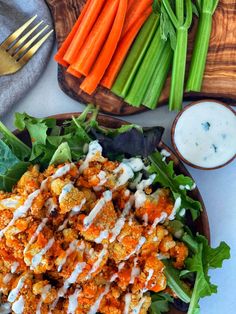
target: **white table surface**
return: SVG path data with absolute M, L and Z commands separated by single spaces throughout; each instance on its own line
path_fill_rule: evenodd
M 211 230 L 212 245 L 215 246 L 222 240 L 226 241 L 231 247 L 231 260 L 224 263 L 223 269 L 211 271 L 212 282 L 218 285 L 218 294 L 201 300 L 201 314 L 232 314 L 236 313 L 236 159 L 233 163 L 219 170 L 209 171 L 202 171 L 187 167 L 196 182 L 201 193 L 206 206 L 209 218 Z M 13 129 L 14 112 L 26 112 L 31 115 L 41 117 L 59 113 L 80 111 L 84 109 L 84 106 L 70 98 L 61 91 L 57 83 L 57 66 L 52 57 L 45 71 L 37 83 L 20 102 L 15 105 L 12 111 L 1 119 L 9 127 Z M 170 146 L 170 131 L 173 120 L 176 114 L 168 112 L 167 105 L 156 110 L 122 118 L 126 120 L 137 123 L 143 126 L 148 126 L 159 125 L 165 127 L 164 142 Z

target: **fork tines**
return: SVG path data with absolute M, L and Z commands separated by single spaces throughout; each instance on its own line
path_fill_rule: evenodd
M 25 63 L 34 55 L 41 46 L 47 39 L 54 30 L 47 31 L 48 25 L 43 26 L 43 20 L 33 26 L 33 22 L 37 19 L 37 15 L 35 15 L 13 33 L 1 44 L 1 48 L 5 50 L 9 54 L 17 61 Z

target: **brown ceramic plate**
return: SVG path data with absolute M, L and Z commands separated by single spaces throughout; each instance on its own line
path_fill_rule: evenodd
M 202 205 L 203 211 L 201 215 L 191 228 L 193 228 L 200 233 L 206 236 L 210 242 L 210 231 L 208 218 L 206 210 L 202 198 L 198 189 L 197 188 L 189 192 L 189 195 L 196 200 L 198 200 Z M 182 163 L 169 147 L 168 148 L 162 141 L 158 147 L 160 149 L 165 149 L 171 154 L 168 160 L 173 160 L 175 167 L 175 172 L 178 174 L 183 174 L 190 177 L 192 176 L 190 174 Z M 100 124 L 106 127 L 113 128 L 118 128 L 124 124 L 128 124 L 127 122 L 108 116 L 103 115 L 99 115 L 98 120 Z M 63 123 L 64 121 L 72 118 L 72 116 L 79 116 L 81 113 L 69 113 L 65 114 L 60 114 L 52 116 L 52 117 L 57 119 L 59 125 Z M 28 135 L 26 131 L 18 132 L 20 131 L 15 131 L 15 133 L 21 140 L 27 144 L 29 140 Z M 186 313 L 175 309 L 176 308 L 171 308 L 168 314 L 181 314 Z

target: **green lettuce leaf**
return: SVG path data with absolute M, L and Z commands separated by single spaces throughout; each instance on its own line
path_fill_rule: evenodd
M 72 160 L 70 147 L 69 147 L 68 143 L 65 142 L 61 144 L 60 145 L 53 155 L 51 160 L 49 164 L 54 164 L 56 165 L 64 163 Z
M 29 165 L 29 163 L 21 161 L 16 157 L 8 146 L 1 140 L 0 141 L 0 190 L 11 191 L 12 187 L 20 178 L 27 169 Z
M 163 157 L 160 152 L 156 152 L 149 156 L 151 164 L 148 170 L 151 173 L 155 173 L 156 177 L 155 182 L 159 183 L 163 186 L 171 189 L 173 193 L 174 198 L 177 199 L 180 195 L 181 199 L 181 205 L 179 209 L 180 210 L 183 208 L 190 210 L 192 215 L 194 221 L 199 215 L 202 209 L 200 202 L 192 199 L 187 193 L 186 189 L 181 189 L 181 186 L 186 187 L 184 186 L 189 186 L 191 189 L 194 185 L 194 181 L 190 178 L 183 175 L 176 175 L 174 171 L 174 165 L 173 161 L 166 163 L 163 159 Z
M 221 244 L 216 248 L 211 248 L 208 243 L 207 239 L 201 235 L 197 235 L 195 241 L 197 242 L 197 246 L 193 246 L 196 248 L 193 256 L 187 259 L 186 264 L 188 270 L 196 274 L 196 277 L 191 299 L 189 307 L 188 314 L 194 314 L 199 313 L 199 299 L 205 297 L 217 292 L 217 286 L 210 282 L 210 277 L 208 274 L 209 269 L 213 268 L 221 268 L 224 260 L 230 258 L 230 248 L 225 242 L 221 242 Z
M 173 290 L 180 300 L 181 299 L 183 302 L 188 303 L 189 303 L 191 299 L 191 291 L 187 285 L 180 279 L 180 272 L 179 270 L 174 268 L 171 261 L 166 259 L 163 259 L 162 262 L 164 263 L 165 267 L 164 272 L 167 279 L 168 286 Z
M 151 305 L 149 309 L 149 313 L 152 314 L 160 314 L 168 312 L 170 308 L 170 303 L 174 302 L 173 301 L 173 299 L 169 294 L 161 292 L 159 293 L 155 293 L 151 295 L 152 301 Z
M 31 139 L 32 145 L 32 149 L 30 159 L 30 161 L 33 161 L 44 153 L 48 134 L 48 130 L 56 126 L 56 120 L 51 118 L 41 119 L 43 118 L 35 118 L 30 116 L 25 113 L 16 113 L 15 118 L 15 123 L 16 127 L 20 130 L 24 130 L 26 128 L 28 131 Z
M 1 121 L 0 123 L 0 134 L 2 134 L 2 139 L 9 147 L 14 155 L 22 161 L 28 160 L 28 157 L 29 159 L 31 153 L 31 149 L 13 134 Z

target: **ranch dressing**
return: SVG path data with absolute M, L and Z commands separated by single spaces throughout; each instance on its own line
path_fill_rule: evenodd
M 191 106 L 180 115 L 175 128 L 174 139 L 176 145 L 179 152 L 186 160 L 195 165 L 206 168 L 211 168 L 223 165 L 236 155 L 236 115 L 225 106 L 218 103 L 207 101 L 209 102 L 199 103 Z

